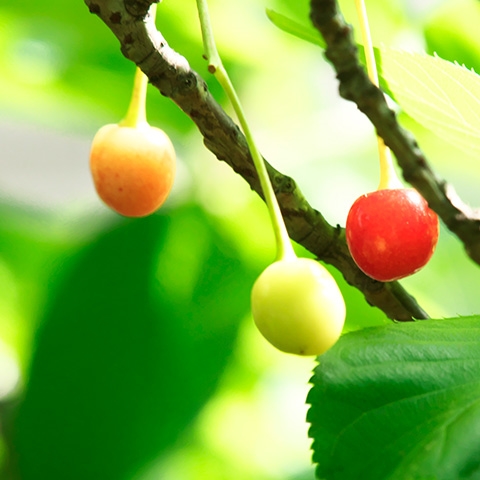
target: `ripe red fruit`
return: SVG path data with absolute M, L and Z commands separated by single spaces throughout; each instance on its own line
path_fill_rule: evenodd
M 358 267 L 369 276 L 383 282 L 397 280 L 415 273 L 427 263 L 433 254 L 438 239 L 439 229 L 438 216 L 429 208 L 427 203 L 416 190 L 409 188 L 396 188 L 394 189 L 383 189 L 363 195 L 356 200 L 349 211 L 346 223 L 346 239 L 351 254 Z
M 123 126 L 116 124 L 109 124 L 102 127 L 94 137 L 90 154 L 90 167 L 96 191 L 102 200 L 111 208 L 124 216 L 133 217 L 140 217 L 148 215 L 157 210 L 166 199 L 172 187 L 175 174 L 175 153 L 174 148 L 169 138 L 163 130 L 147 125 L 137 127 Z

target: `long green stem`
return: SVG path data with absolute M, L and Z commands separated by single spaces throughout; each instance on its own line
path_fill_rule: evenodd
M 202 34 L 206 56 L 209 63 L 209 71 L 213 73 L 229 98 L 235 111 L 247 141 L 250 151 L 260 182 L 270 216 L 271 221 L 275 236 L 277 251 L 277 260 L 281 260 L 296 257 L 284 222 L 282 214 L 271 183 L 264 160 L 257 147 L 246 118 L 238 96 L 218 53 L 215 42 L 212 29 L 206 0 L 197 0 L 197 5 L 201 26 Z
M 364 46 L 366 60 L 367 70 L 370 79 L 378 88 L 379 82 L 377 68 L 375 60 L 374 51 L 370 33 L 368 18 L 364 0 L 355 0 L 356 7 L 359 20 L 361 33 Z M 400 188 L 402 185 L 395 170 L 390 150 L 385 144 L 382 138 L 377 135 L 377 140 L 380 165 L 380 180 L 378 189 L 393 188 Z

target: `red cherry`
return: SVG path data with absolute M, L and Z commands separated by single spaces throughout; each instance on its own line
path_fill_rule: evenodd
M 369 276 L 377 280 L 385 282 L 396 280 L 410 275 L 421 269 L 430 259 L 435 249 L 439 232 L 439 224 L 437 215 L 429 208 L 427 203 L 424 199 L 416 190 L 409 188 L 397 188 L 395 189 L 382 189 L 363 195 L 356 200 L 349 211 L 346 223 L 346 239 L 351 254 L 358 267 Z

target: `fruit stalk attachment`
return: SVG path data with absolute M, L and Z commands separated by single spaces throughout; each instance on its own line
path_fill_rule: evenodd
M 159 208 L 167 198 L 173 185 L 176 167 L 175 150 L 168 136 L 163 130 L 149 125 L 146 118 L 146 98 L 148 78 L 137 66 L 135 74 L 132 94 L 126 116 L 117 124 L 110 124 L 102 126 L 93 139 L 90 154 L 90 168 L 95 188 L 100 198 L 112 209 L 122 215 L 130 217 L 140 217 L 152 214 Z M 153 18 L 156 12 L 156 4 L 153 4 L 149 13 Z
M 355 0 L 356 9 L 359 20 L 362 39 L 364 46 L 367 70 L 368 75 L 371 81 L 375 86 L 379 87 L 379 79 L 372 41 L 370 31 L 366 7 L 364 0 Z M 385 144 L 382 138 L 377 135 L 377 141 L 380 165 L 380 179 L 378 189 L 395 188 L 402 188 L 402 184 L 395 170 L 390 150 Z
M 147 93 L 148 77 L 143 73 L 141 69 L 137 66 L 135 71 L 134 82 L 130 103 L 125 117 L 119 122 L 119 126 L 135 128 L 141 128 L 149 125 L 148 124 L 146 114 L 146 97 Z
M 137 65 L 135 73 L 133 89 L 132 90 L 132 94 L 127 112 L 124 118 L 119 122 L 119 126 L 137 128 L 148 127 L 148 124 L 146 114 L 146 100 L 147 92 L 148 78 Z M 157 10 L 157 4 L 155 3 L 150 6 L 149 15 L 154 18 L 155 18 Z

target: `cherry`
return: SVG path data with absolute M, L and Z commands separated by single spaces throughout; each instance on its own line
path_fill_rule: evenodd
M 429 208 L 427 203 L 416 190 L 409 188 L 385 188 L 363 195 L 356 200 L 349 211 L 346 223 L 346 238 L 349 250 L 355 262 L 362 271 L 374 279 L 385 282 L 396 280 L 410 275 L 421 269 L 430 259 L 435 249 L 439 233 L 439 224 L 437 215 Z
M 299 259 L 295 253 L 263 158 L 256 144 L 242 108 L 239 98 L 218 53 L 210 23 L 207 1 L 198 0 L 197 4 L 206 56 L 209 63 L 209 71 L 213 72 L 231 102 L 245 136 L 270 216 L 277 249 L 276 261 L 266 268 L 253 285 L 251 296 L 252 315 L 259 330 L 270 343 L 281 351 L 301 355 L 318 355 L 323 353 L 335 343 L 341 334 L 345 318 L 345 304 L 341 293 L 334 279 L 324 267 L 310 259 Z
M 146 124 L 133 127 L 116 124 L 108 124 L 99 129 L 93 140 L 90 156 L 90 167 L 96 191 L 102 200 L 111 208 L 124 216 L 139 217 L 151 214 L 161 206 L 167 197 L 172 187 L 175 173 L 175 151 L 169 138 L 162 130 Z
M 320 355 L 333 346 L 340 336 L 344 324 L 346 309 L 342 295 L 332 275 L 319 263 L 311 259 L 291 257 L 273 263 L 265 269 L 256 281 L 252 289 L 251 302 L 253 318 L 260 332 L 272 345 L 283 352 L 301 355 Z

